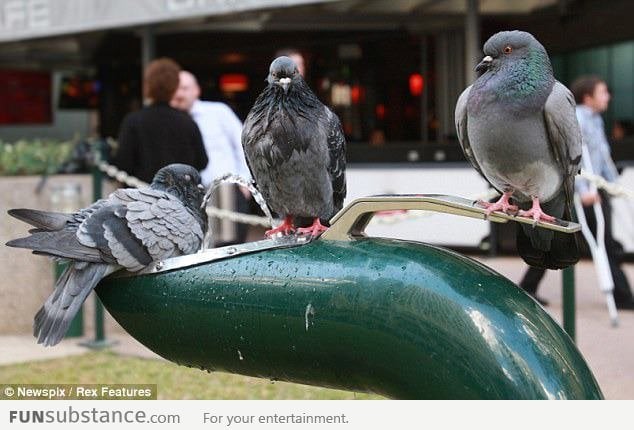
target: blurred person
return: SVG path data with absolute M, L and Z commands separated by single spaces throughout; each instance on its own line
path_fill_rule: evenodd
M 281 56 L 285 56 L 291 58 L 296 65 L 301 76 L 304 78 L 306 77 L 305 71 L 306 73 L 305 60 L 303 54 L 298 50 L 294 48 L 283 48 L 276 51 L 274 58 L 280 57 Z
M 611 134 L 611 140 L 614 142 L 619 142 L 632 134 L 632 125 L 631 121 L 621 119 L 614 121 Z
M 371 131 L 369 138 L 369 142 L 370 146 L 375 147 L 381 147 L 385 145 L 386 141 L 386 139 L 385 134 L 383 130 L 379 128 L 376 128 Z
M 112 163 L 118 168 L 144 181 L 149 183 L 159 169 L 173 163 L 185 163 L 200 171 L 207 166 L 208 160 L 203 143 L 202 136 L 195 122 L 185 113 L 171 107 L 169 103 L 178 87 L 180 66 L 171 59 L 163 58 L 150 62 L 144 72 L 144 96 L 150 103 L 138 111 L 128 114 L 122 122 L 118 138 L 119 147 Z
M 618 173 L 610 154 L 610 150 L 601 114 L 607 110 L 610 99 L 610 95 L 607 85 L 604 80 L 596 76 L 582 76 L 573 82 L 571 89 L 577 103 L 576 112 L 582 135 L 584 145 L 587 147 L 590 160 L 582 160 L 590 164 L 595 174 L 602 176 L 606 181 L 615 182 L 618 178 Z M 614 283 L 613 295 L 618 309 L 634 309 L 634 300 L 628 280 L 620 266 L 622 262 L 624 253 L 622 245 L 614 239 L 612 232 L 612 210 L 609 196 L 604 190 L 593 191 L 585 179 L 576 179 L 575 188 L 582 202 L 586 219 L 591 232 L 596 235 L 596 221 L 593 208 L 594 203 L 600 203 L 605 221 L 605 242 L 606 250 Z M 519 285 L 530 294 L 535 295 L 539 282 L 546 271 L 530 267 Z
M 196 123 L 201 131 L 204 145 L 209 161 L 207 165 L 201 172 L 202 181 L 205 186 L 209 186 L 214 179 L 226 173 L 239 175 L 247 179 L 251 178 L 250 172 L 246 162 L 241 143 L 242 123 L 229 106 L 221 102 L 202 101 L 199 99 L 201 91 L 197 79 L 192 73 L 183 70 L 179 74 L 179 85 L 171 101 L 172 107 L 188 113 Z M 234 185 L 221 187 L 219 193 L 219 202 L 214 202 L 218 207 L 239 212 L 248 213 L 250 194 L 245 188 Z M 222 221 L 220 225 L 212 229 L 217 233 L 215 246 L 223 246 L 231 244 L 243 243 L 246 239 L 248 229 L 246 225 Z

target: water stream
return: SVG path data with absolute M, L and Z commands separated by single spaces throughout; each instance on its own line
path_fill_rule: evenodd
M 274 224 L 272 215 L 261 193 L 257 189 L 252 181 L 241 176 L 229 173 L 227 173 L 214 179 L 207 191 L 204 197 L 201 207 L 206 208 L 209 201 L 213 198 L 215 191 L 220 185 L 228 183 L 236 184 L 247 188 L 250 192 L 256 202 L 260 207 L 267 218 L 272 227 Z M 205 235 L 202 245 L 201 250 L 207 249 L 211 246 L 213 234 L 212 236 L 211 222 L 209 224 L 208 229 Z

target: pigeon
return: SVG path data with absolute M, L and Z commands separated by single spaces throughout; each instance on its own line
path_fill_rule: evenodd
M 268 85 L 259 96 L 245 120 L 242 135 L 242 143 L 248 165 L 257 187 L 272 210 L 285 218 L 282 224 L 266 232 L 267 237 L 279 233 L 286 235 L 295 231 L 294 220 L 309 218 L 312 222 L 311 226 L 297 229 L 296 234 L 307 234 L 314 237 L 327 229 L 323 224 L 342 208 L 346 192 L 345 166 L 345 137 L 338 117 L 327 107 L 321 103 L 302 78 L 295 63 L 289 57 L 280 56 L 271 63 L 267 79 Z
M 199 250 L 207 224 L 205 212 L 201 209 L 203 190 L 198 171 L 189 165 L 181 164 L 171 164 L 159 170 L 148 187 L 119 189 L 108 196 L 72 214 L 50 212 L 28 209 L 9 209 L 10 215 L 35 227 L 30 236 L 9 241 L 6 246 L 31 249 L 34 254 L 47 255 L 70 263 L 56 282 L 55 289 L 35 316 L 34 335 L 40 344 L 47 346 L 55 345 L 63 338 L 73 318 L 89 294 L 102 278 L 120 269 L 136 272 L 141 270 L 153 262 L 175 256 L 193 253 Z
M 484 45 L 485 58 L 475 67 L 480 77 L 459 96 L 455 112 L 457 134 L 465 156 L 482 176 L 503 195 L 496 203 L 482 203 L 487 209 L 487 214 L 500 210 L 531 218 L 535 221 L 555 222 L 556 218 L 572 219 L 572 205 L 574 177 L 578 172 L 581 155 L 581 133 L 576 119 L 574 98 L 569 90 L 554 78 L 551 64 L 546 50 L 530 33 L 519 31 L 504 31 L 493 35 Z M 578 240 L 577 235 L 564 234 L 523 224 L 517 234 L 517 251 L 529 265 L 549 269 L 561 269 L 576 263 L 579 258 Z

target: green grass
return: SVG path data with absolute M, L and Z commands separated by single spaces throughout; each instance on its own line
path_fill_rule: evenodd
M 157 384 L 158 398 L 163 399 L 380 399 L 380 396 L 315 387 L 283 382 L 271 382 L 267 380 L 218 372 L 210 373 L 184 367 L 165 361 L 123 356 L 104 351 L 50 360 L 0 366 L 0 383 L 7 384 L 151 384 Z

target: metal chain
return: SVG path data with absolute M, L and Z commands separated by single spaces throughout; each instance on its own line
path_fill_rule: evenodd
M 267 217 L 263 217 L 259 216 L 240 213 L 222 209 L 212 206 L 207 206 L 207 214 L 210 216 L 239 223 L 257 226 L 270 227 L 271 225 Z M 149 184 L 106 162 L 102 161 L 97 165 L 99 169 L 110 177 L 130 187 L 137 188 L 148 186 Z
M 240 213 L 218 208 L 210 205 L 207 209 L 207 215 L 210 216 L 221 219 L 225 219 L 233 222 L 252 225 L 256 225 L 268 228 L 272 227 L 269 220 L 265 217 Z
M 208 206 L 207 211 L 208 215 L 216 218 L 223 219 L 238 223 L 264 227 L 267 228 L 271 226 L 268 218 L 255 215 L 244 214 L 223 209 L 212 206 Z M 603 177 L 583 171 L 578 176 L 593 183 L 596 187 L 604 190 L 609 194 L 618 197 L 625 197 L 634 200 L 634 192 L 620 185 L 606 181 Z M 147 183 L 119 169 L 115 166 L 102 161 L 98 165 L 99 169 L 110 177 L 128 186 L 137 188 L 147 186 Z M 394 224 L 409 219 L 431 216 L 427 213 L 419 212 L 414 213 L 405 211 L 405 212 L 384 213 L 379 216 L 374 218 L 373 222 L 380 224 Z M 495 197 L 500 194 L 495 190 L 490 188 L 487 192 L 477 196 L 474 200 L 482 200 L 487 201 Z
M 115 166 L 107 163 L 107 162 L 102 161 L 98 163 L 98 168 L 109 176 L 126 185 L 134 188 L 138 188 L 148 186 L 149 184 L 119 169 Z

